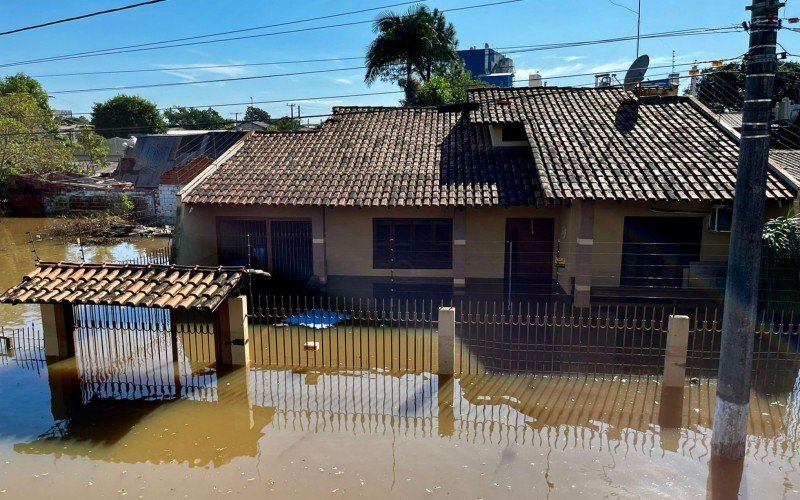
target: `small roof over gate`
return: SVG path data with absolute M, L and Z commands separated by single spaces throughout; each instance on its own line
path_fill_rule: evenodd
M 34 271 L 24 277 L 22 283 L 10 289 L 0 296 L 0 303 L 20 304 L 29 303 L 108 305 L 173 309 L 214 310 L 233 292 L 237 290 L 243 278 L 250 270 L 243 267 L 211 267 L 168 265 L 60 263 L 40 262 Z

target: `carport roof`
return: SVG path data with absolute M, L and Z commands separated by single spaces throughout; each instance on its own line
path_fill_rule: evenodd
M 243 267 L 211 267 L 168 265 L 62 263 L 40 262 L 34 271 L 25 276 L 20 284 L 0 295 L 0 303 L 20 304 L 27 303 L 107 305 L 172 309 L 215 310 L 229 295 L 237 290 L 246 273 L 255 272 Z M 266 274 L 260 270 L 258 274 Z

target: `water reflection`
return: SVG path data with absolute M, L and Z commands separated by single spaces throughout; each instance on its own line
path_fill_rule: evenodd
M 554 477 L 566 477 L 550 454 L 579 453 L 586 457 L 585 471 L 591 471 L 593 462 L 608 460 L 648 463 L 666 470 L 688 462 L 705 471 L 702 486 L 719 499 L 739 487 L 733 479 L 747 475 L 735 466 L 710 462 L 710 432 L 716 386 L 713 380 L 699 380 L 685 386 L 682 396 L 664 396 L 659 377 L 546 376 L 471 375 L 458 378 L 438 377 L 427 372 L 366 370 L 305 366 L 278 368 L 250 367 L 223 372 L 193 356 L 193 350 L 182 345 L 177 365 L 172 359 L 168 341 L 138 332 L 120 339 L 78 337 L 77 358 L 49 364 L 34 359 L 23 365 L 10 358 L 0 368 L 0 385 L 6 404 L 0 410 L 0 458 L 11 458 L 3 448 L 3 441 L 13 441 L 13 453 L 28 457 L 78 458 L 98 464 L 180 464 L 187 467 L 221 470 L 238 459 L 259 462 L 283 434 L 335 447 L 355 439 L 360 446 L 386 439 L 415 441 L 430 451 L 466 447 L 477 456 L 500 456 L 500 463 L 516 463 L 528 452 L 531 466 L 544 467 L 547 489 L 563 487 Z M 752 393 L 747 464 L 764 464 L 780 476 L 789 492 L 797 481 L 798 389 L 778 394 Z M 429 459 L 440 468 L 446 456 Z M 612 472 L 598 468 L 596 480 Z M 460 481 L 482 481 L 480 474 Z M 337 460 L 358 460 L 344 455 Z

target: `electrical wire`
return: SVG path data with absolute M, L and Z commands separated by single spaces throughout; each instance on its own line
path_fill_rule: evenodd
M 202 45 L 232 41 L 246 40 L 264 37 L 298 33 L 374 23 L 374 19 L 364 20 L 310 27 L 265 33 L 209 40 L 154 46 L 166 42 L 154 42 L 111 49 L 103 49 L 30 60 L 1 64 L 0 67 L 6 67 L 74 59 L 134 52 L 146 51 L 189 46 Z M 488 7 L 520 2 L 525 0 L 498 0 L 498 1 L 448 9 L 443 9 L 442 12 L 451 12 Z M 297 24 L 308 20 L 300 20 L 282 24 Z M 337 17 L 344 14 L 339 14 L 330 17 Z M 397 5 L 405 5 L 405 3 Z M 203 35 L 202 37 L 211 35 Z
M 107 14 L 119 12 L 166 1 L 167 0 L 150 0 L 147 1 L 121 7 L 104 10 L 81 15 L 49 22 L 39 24 L 0 32 L 0 36 L 8 35 L 55 25 L 84 19 Z

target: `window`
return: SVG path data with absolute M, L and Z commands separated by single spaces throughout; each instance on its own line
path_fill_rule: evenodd
M 452 269 L 452 219 L 373 219 L 373 268 L 378 269 Z
M 721 206 L 713 206 L 710 216 L 708 229 L 712 232 L 730 232 L 732 225 L 732 206 L 719 205 Z
M 527 142 L 528 138 L 523 123 L 508 123 L 502 125 L 502 142 Z

